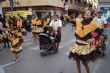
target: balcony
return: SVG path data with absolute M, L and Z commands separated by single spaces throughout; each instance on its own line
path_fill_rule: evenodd
M 1 1 L 6 1 L 4 0 L 0 0 Z

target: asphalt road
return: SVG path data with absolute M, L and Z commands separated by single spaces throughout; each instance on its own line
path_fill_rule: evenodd
M 21 58 L 22 58 L 20 62 L 17 63 L 12 61 L 12 60 L 14 57 L 13 55 L 8 48 L 2 48 L 2 44 L 0 45 L 1 49 L 0 54 L 0 73 L 77 73 L 76 68 L 75 61 L 71 60 L 68 59 L 68 47 L 75 41 L 74 32 L 74 27 L 73 30 L 71 24 L 67 24 L 67 26 L 62 28 L 62 41 L 60 45 L 60 49 L 58 53 L 43 57 L 40 56 L 39 44 L 38 40 L 36 44 L 34 43 L 33 42 L 32 36 L 31 33 L 27 33 L 29 34 L 25 37 L 24 36 L 25 42 L 23 48 L 24 48 L 22 52 L 20 54 Z M 107 45 L 106 56 L 101 58 L 94 62 L 91 62 L 89 63 L 90 67 L 91 73 L 110 73 L 110 52 L 109 54 L 110 50 L 109 48 L 110 40 L 110 27 L 109 29 L 108 27 L 107 32 L 109 36 L 109 40 L 107 41 Z M 84 68 L 82 65 L 82 73 L 86 73 Z

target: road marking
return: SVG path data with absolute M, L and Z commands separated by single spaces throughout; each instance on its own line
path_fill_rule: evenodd
M 59 49 L 62 49 L 71 44 L 76 40 L 74 39 L 70 40 L 69 41 L 65 43 L 61 43 L 61 46 L 60 44 Z M 34 46 L 30 48 L 27 49 L 35 50 L 39 50 L 39 45 L 35 45 L 37 46 Z M 33 42 L 29 42 L 25 44 L 23 45 L 26 46 L 33 44 Z
M 34 47 L 28 49 L 35 50 L 39 50 L 39 46 Z
M 14 61 L 12 62 L 1 66 L 5 67 L 9 66 L 17 62 Z
M 67 43 L 63 43 L 60 45 L 60 49 L 65 47 L 75 42 L 76 39 L 73 39 L 66 42 Z
M 5 73 L 4 68 L 1 64 L 0 67 L 0 73 Z
M 96 72 L 100 66 L 102 62 L 102 60 L 99 60 L 95 67 L 94 66 L 94 70 L 93 73 L 98 73 Z
M 4 65 L 0 65 L 0 73 L 5 73 L 5 72 L 4 68 L 13 64 L 17 62 L 14 61 L 12 62 Z
M 69 55 L 69 51 L 65 53 L 67 54 L 66 55 L 68 56 Z

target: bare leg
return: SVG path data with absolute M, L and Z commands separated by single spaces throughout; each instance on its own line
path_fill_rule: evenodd
M 59 49 L 60 42 L 57 42 L 56 45 L 57 49 Z
M 37 42 L 37 34 L 35 34 L 34 41 L 35 39 L 35 45 Z
M 76 60 L 76 64 L 78 73 L 81 73 L 81 69 L 80 60 Z
M 33 39 L 36 44 L 36 35 L 37 34 L 33 33 Z
M 85 68 L 87 73 L 91 73 L 90 72 L 89 66 L 87 62 L 83 62 L 83 64 Z
M 20 57 L 19 57 L 18 53 L 14 53 L 15 57 L 15 61 L 18 62 L 20 61 Z

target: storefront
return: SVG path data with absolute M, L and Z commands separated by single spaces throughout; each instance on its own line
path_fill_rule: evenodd
M 14 9 L 14 11 L 19 10 L 27 10 L 32 9 L 33 15 L 36 15 L 40 18 L 45 17 L 45 14 L 49 14 L 47 15 L 52 16 L 55 14 L 59 14 L 57 15 L 62 16 L 60 15 L 64 13 L 64 8 L 53 6 L 25 6 L 23 7 L 14 7 L 13 11 Z M 8 7 L 4 7 L 3 10 L 5 12 L 9 11 L 10 8 Z
M 0 14 L 2 14 L 2 1 L 6 1 L 4 0 L 0 0 Z

